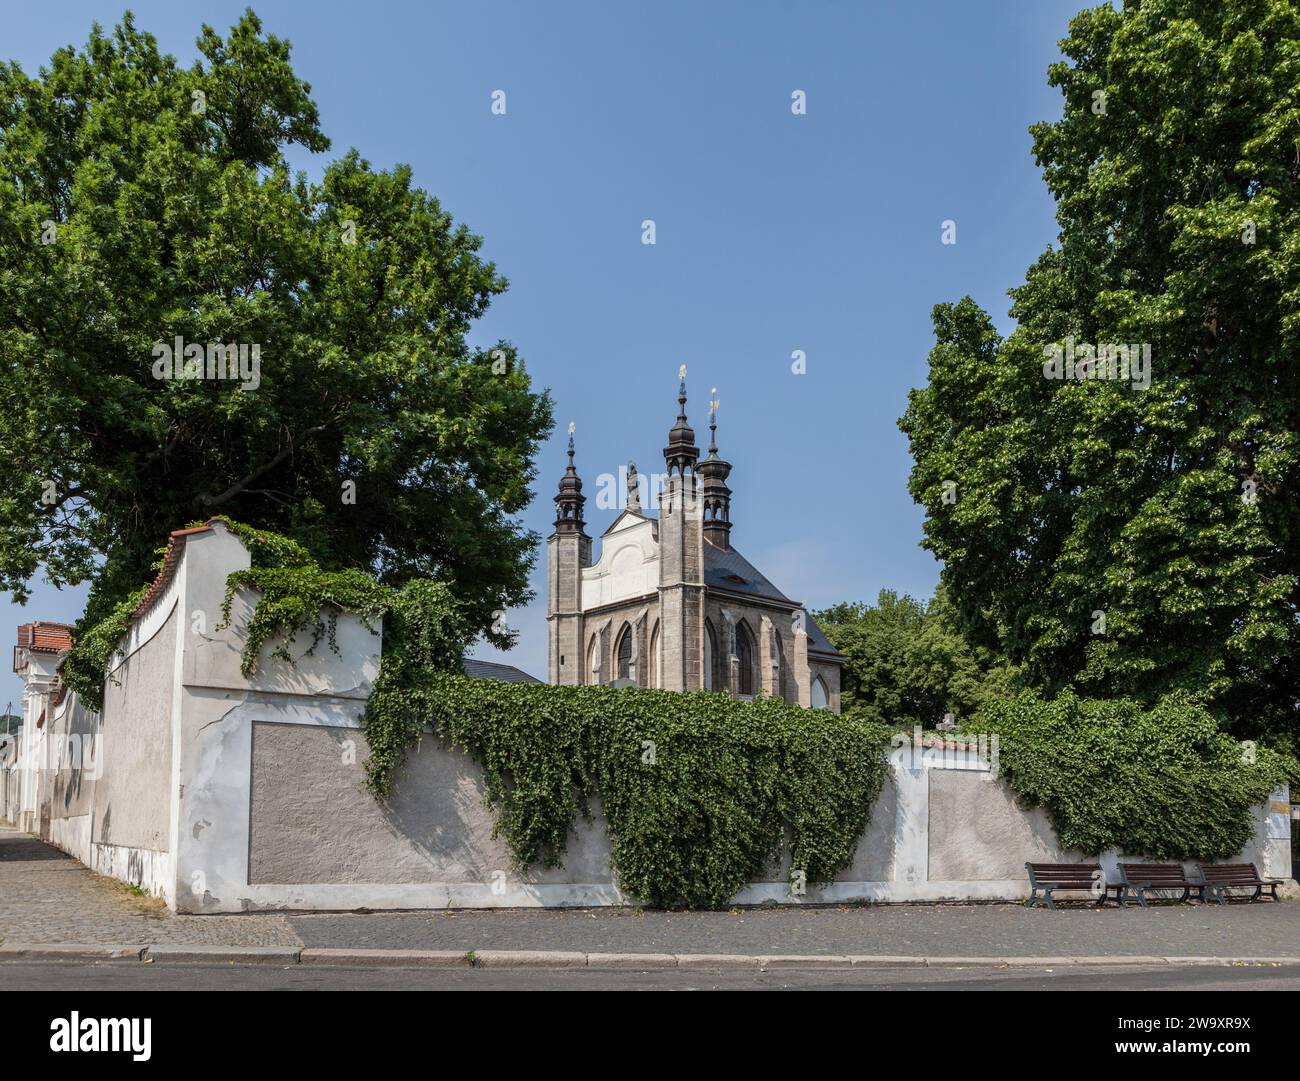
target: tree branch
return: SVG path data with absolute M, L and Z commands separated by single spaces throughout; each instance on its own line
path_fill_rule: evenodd
M 195 505 L 204 509 L 211 509 L 222 505 L 243 492 L 252 484 L 275 468 L 296 451 L 305 440 L 329 428 L 329 422 L 308 429 L 291 439 L 288 445 L 270 460 L 216 496 L 204 493 L 195 498 Z

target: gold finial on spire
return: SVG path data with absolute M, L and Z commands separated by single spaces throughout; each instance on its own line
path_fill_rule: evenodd
M 716 396 L 717 394 L 717 388 L 715 387 L 711 389 L 712 399 L 710 403 L 710 413 L 716 413 L 720 403 Z
M 679 368 L 679 379 L 684 380 L 686 375 L 687 368 L 686 364 L 682 363 Z
M 575 432 L 575 423 L 571 420 L 568 425 L 568 434 L 571 435 Z

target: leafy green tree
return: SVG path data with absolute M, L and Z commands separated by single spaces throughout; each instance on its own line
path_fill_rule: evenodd
M 88 617 L 108 611 L 148 575 L 155 548 L 170 530 L 217 513 L 294 537 L 326 565 L 375 571 L 387 583 L 425 576 L 448 582 L 476 629 L 489 630 L 494 609 L 524 601 L 536 538 L 511 518 L 529 502 L 533 455 L 552 424 L 549 397 L 532 391 L 523 363 L 507 341 L 487 350 L 468 346 L 467 330 L 508 283 L 477 255 L 481 242 L 413 182 L 409 167 L 376 171 L 353 150 L 326 167 L 318 184 L 288 169 L 286 151 L 328 149 L 308 86 L 293 74 L 288 43 L 265 33 L 251 10 L 223 38 L 206 25 L 197 41 L 201 59 L 184 69 L 127 15 L 109 36 L 96 26 L 85 49 L 64 48 L 33 78 L 11 63 L 0 67 L 0 397 L 0 585 L 21 598 L 39 568 L 57 585 L 95 579 Z M 250 347 L 242 378 L 177 378 L 158 347 L 188 344 Z M 260 371 L 248 379 L 256 345 Z
M 1297 435 L 1300 418 L 1300 182 L 1300 10 L 1289 0 L 1144 0 L 1118 11 L 1106 5 L 1077 15 L 1048 78 L 1065 96 L 1062 118 L 1033 126 L 1034 151 L 1056 202 L 1060 236 L 1011 293 L 1017 329 L 1004 340 L 970 298 L 935 308 L 929 384 L 912 394 L 902 424 L 915 458 L 909 490 L 926 509 L 925 543 L 944 563 L 942 576 L 965 632 L 975 644 L 1002 652 L 1041 689 L 1152 702 L 1170 691 L 1190 691 L 1235 732 L 1289 743 L 1296 738 L 1300 578 Z M 1138 345 L 1137 368 L 1113 378 L 1053 378 L 1065 354 L 1113 344 Z
M 942 588 L 928 604 L 890 590 L 881 590 L 875 605 L 844 602 L 815 613 L 813 618 L 847 659 L 842 674 L 842 710 L 860 712 L 877 722 L 908 727 L 918 724 L 931 728 L 949 712 L 962 719 L 973 715 L 986 696 L 991 677 L 1002 687 L 1006 676 L 990 677 L 995 658 L 972 649 L 962 637 Z

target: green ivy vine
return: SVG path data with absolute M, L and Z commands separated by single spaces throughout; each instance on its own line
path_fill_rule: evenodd
M 132 614 L 149 590 L 147 584 L 134 591 L 111 609 L 108 615 L 84 627 L 80 622 L 74 630 L 74 645 L 64 660 L 61 669 L 61 679 L 66 686 L 77 693 L 84 707 L 95 712 L 103 710 L 104 683 L 110 678 L 109 667 L 122 639 L 130 629 Z
M 613 869 L 624 892 L 655 906 L 720 907 L 748 883 L 770 872 L 788 846 L 792 869 L 803 872 L 809 885 L 829 881 L 850 862 L 885 777 L 887 734 L 883 726 L 789 705 L 772 697 L 745 703 L 717 693 L 556 686 L 475 679 L 433 671 L 409 672 L 393 680 L 382 670 L 364 718 L 371 789 L 381 799 L 389 794 L 408 748 L 430 730 L 447 744 L 465 750 L 484 770 L 487 802 L 498 811 L 497 833 L 508 843 L 518 867 L 559 865 L 578 815 L 590 819 L 597 796 L 609 830 Z
M 1050 700 L 1026 692 L 987 703 L 969 728 L 999 735 L 1000 775 L 1028 805 L 1046 807 L 1062 846 L 1093 856 L 1109 848 L 1157 860 L 1225 859 L 1242 851 L 1255 829 L 1251 809 L 1267 800 L 1271 791 L 1300 772 L 1296 760 L 1266 747 L 1242 743 L 1221 731 L 1213 715 L 1188 695 L 1171 695 L 1152 708 L 1128 699 L 1083 699 L 1067 691 Z

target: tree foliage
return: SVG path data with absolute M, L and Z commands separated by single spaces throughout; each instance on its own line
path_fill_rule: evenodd
M 84 49 L 64 48 L 34 77 L 12 63 L 0 66 L 0 395 L 0 585 L 21 598 L 40 568 L 56 586 L 95 578 L 89 623 L 96 623 L 147 575 L 156 538 L 192 519 L 219 513 L 287 534 L 329 565 L 376 572 L 387 583 L 428 576 L 451 584 L 474 627 L 488 631 L 494 609 L 524 601 L 535 539 L 512 519 L 530 500 L 531 458 L 551 424 L 551 401 L 535 392 L 511 344 L 471 349 L 466 333 L 508 283 L 478 253 L 481 242 L 416 185 L 408 166 L 377 171 L 354 150 L 325 167 L 319 182 L 289 171 L 287 152 L 327 150 L 310 87 L 292 71 L 289 43 L 267 34 L 248 11 L 224 38 L 205 25 L 198 40 L 200 60 L 183 68 L 127 15 L 110 35 L 96 27 Z M 183 343 L 259 346 L 261 379 L 255 389 L 230 379 L 157 379 L 155 345 Z
M 1220 730 L 1214 717 L 1184 694 L 1174 694 L 1149 707 L 1130 699 L 1086 700 L 1067 690 L 1048 702 L 1030 691 L 989 700 L 970 729 L 998 734 L 1000 774 L 1028 804 L 1046 806 L 1062 846 L 1094 856 L 1113 847 L 1131 856 L 1160 860 L 1227 859 L 1242 852 L 1256 827 L 1250 809 L 1266 801 L 1275 787 L 1296 776 L 1297 762 L 1264 747 L 1244 746 Z
M 881 589 L 875 605 L 844 602 L 813 614 L 814 619 L 846 659 L 841 676 L 841 704 L 844 712 L 858 712 L 879 723 L 901 727 L 932 727 L 951 711 L 958 720 L 971 717 L 988 696 L 1010 686 L 1015 674 L 986 650 L 971 647 L 964 638 L 942 586 L 928 603 Z
M 1092 697 L 1129 697 L 1150 704 L 1176 689 L 1193 693 L 1238 733 L 1290 743 L 1296 739 L 1300 582 L 1297 423 L 1300 419 L 1300 183 L 1300 11 L 1291 0 L 1144 0 L 1118 11 L 1106 5 L 1077 15 L 1048 79 L 1065 97 L 1061 120 L 1033 126 L 1034 151 L 1057 205 L 1060 237 L 1011 293 L 1017 329 L 1005 340 L 971 299 L 935 307 L 929 384 L 913 393 L 902 421 L 915 461 L 909 490 L 926 509 L 925 543 L 944 563 L 942 579 L 971 641 L 1004 654 L 1049 694 L 1070 686 Z M 1045 379 L 1049 349 L 1070 339 L 1080 345 L 1147 344 L 1151 352 L 1150 386 L 1133 379 Z

